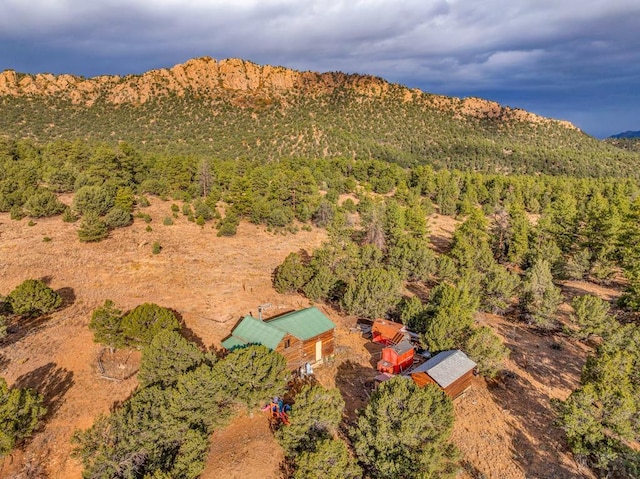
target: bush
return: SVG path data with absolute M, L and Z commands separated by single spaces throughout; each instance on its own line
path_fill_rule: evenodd
M 160 243 L 156 241 L 155 241 L 152 246 L 152 253 L 154 254 L 158 254 L 162 251 L 162 247 Z
M 78 215 L 74 213 L 72 209 L 68 207 L 63 211 L 62 218 L 63 222 L 69 223 L 73 223 L 77 221 L 78 219 Z
M 106 223 L 94 213 L 89 213 L 82 219 L 79 230 L 77 231 L 80 241 L 85 242 L 95 242 L 100 241 L 108 236 L 108 229 Z
M 169 216 L 165 216 L 163 220 L 163 224 L 166 226 L 170 226 L 174 224 L 173 219 Z
M 133 221 L 131 214 L 127 211 L 119 207 L 112 207 L 104 217 L 104 221 L 106 225 L 109 229 L 112 229 L 129 226 Z
M 220 222 L 218 231 L 217 236 L 234 236 L 237 232 L 237 228 L 239 224 L 239 219 L 237 215 L 233 214 L 227 214 Z
M 76 193 L 73 200 L 73 208 L 82 215 L 93 213 L 99 216 L 106 214 L 114 205 L 114 201 L 105 188 L 101 186 L 82 186 Z
M 418 477 L 431 478 L 446 477 L 455 471 L 456 449 L 448 440 L 452 432 L 454 417 L 452 401 L 436 385 L 429 385 L 420 389 L 410 378 L 396 377 L 380 385 L 373 393 L 369 403 L 360 414 L 352 431 L 353 443 L 356 454 L 371 478 L 408 478 Z
M 103 306 L 97 308 L 93 311 L 91 319 L 88 326 L 90 330 L 94 332 L 94 342 L 108 346 L 112 351 L 116 348 L 126 346 L 126 341 L 122 329 L 122 312 L 115 307 L 114 303 L 110 300 L 106 300 Z
M 7 297 L 12 310 L 15 314 L 22 315 L 39 315 L 46 314 L 55 310 L 62 304 L 62 297 L 40 280 L 28 279 L 15 288 Z
M 43 396 L 29 389 L 23 388 L 13 388 L 9 389 L 4 378 L 0 378 L 0 458 L 10 452 L 17 443 L 31 435 L 36 428 L 40 419 L 45 415 L 46 409 L 42 406 L 43 402 Z
M 398 274 L 393 270 L 387 270 L 380 268 L 376 268 L 363 271 L 347 287 L 343 298 L 342 305 L 347 313 L 369 318 L 376 318 L 384 316 L 387 312 L 395 307 L 400 299 L 400 294 L 401 280 Z
M 24 205 L 24 208 L 28 216 L 35 218 L 54 216 L 63 212 L 65 208 L 65 206 L 57 197 L 53 192 L 47 191 L 41 191 L 33 194 L 28 198 Z
M 18 220 L 18 221 L 24 218 L 25 214 L 22 208 L 18 205 L 13 205 L 10 209 L 10 218 L 13 220 Z
M 122 320 L 122 330 L 128 344 L 139 346 L 143 346 L 149 344 L 158 332 L 165 330 L 178 330 L 180 326 L 178 319 L 172 311 L 152 303 L 145 303 L 138 306 L 126 314 Z
M 276 291 L 280 293 L 284 293 L 297 292 L 308 282 L 311 277 L 312 271 L 304 263 L 299 253 L 291 253 L 285 258 L 284 262 L 275 269 L 273 279 L 273 285 Z

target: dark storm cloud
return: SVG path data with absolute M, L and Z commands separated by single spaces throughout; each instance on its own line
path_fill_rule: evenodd
M 461 96 L 477 95 L 546 115 L 572 120 L 591 134 L 602 135 L 640 127 L 640 119 L 634 115 L 640 105 L 637 87 L 640 81 L 640 2 L 624 0 L 552 0 L 419 1 L 373 0 L 365 1 L 291 0 L 247 1 L 104 0 L 93 2 L 74 0 L 0 0 L 0 69 L 9 68 L 32 73 L 44 71 L 85 75 L 139 73 L 152 68 L 168 67 L 196 56 L 210 55 L 216 58 L 239 57 L 262 63 L 278 64 L 304 70 L 368 73 L 431 92 Z

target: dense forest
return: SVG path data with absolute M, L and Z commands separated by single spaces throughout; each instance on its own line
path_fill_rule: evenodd
M 181 66 L 183 76 L 196 75 L 195 79 L 174 78 L 182 87 L 170 89 L 155 75 L 129 76 L 103 84 L 97 79 L 66 80 L 64 91 L 51 79 L 15 74 L 15 89 L 30 79 L 31 91 L 0 94 L 0 132 L 12 138 L 31 139 L 41 143 L 62 139 L 80 139 L 94 143 L 107 142 L 113 147 L 121 140 L 147 152 L 187 155 L 208 155 L 220 160 L 250 159 L 273 162 L 293 158 L 320 159 L 351 158 L 383 160 L 404 166 L 429 165 L 437 169 L 444 168 L 492 173 L 563 174 L 582 177 L 599 176 L 639 177 L 640 159 L 637 150 L 619 148 L 618 144 L 598 141 L 566 123 L 540 117 L 479 99 L 462 100 L 423 93 L 376 78 L 339 74 L 308 74 L 282 69 L 285 79 L 288 75 L 300 83 L 283 88 L 268 83 L 262 67 L 238 60 L 225 63 L 238 68 L 212 76 L 210 59 L 193 61 Z M 138 98 L 143 90 L 150 92 L 144 102 Z M 164 70 L 164 79 L 172 77 L 173 71 Z M 93 96 L 87 97 L 87 90 L 95 91 Z

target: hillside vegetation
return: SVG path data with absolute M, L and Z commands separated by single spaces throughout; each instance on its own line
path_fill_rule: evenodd
M 110 142 L 125 141 L 149 151 L 213 156 L 217 159 L 249 158 L 268 161 L 284 158 L 358 158 L 391 161 L 406 166 L 422 164 L 487 172 L 543 173 L 585 176 L 638 176 L 640 161 L 637 152 L 623 150 L 588 136 L 566 122 L 552 120 L 476 98 L 461 99 L 438 96 L 388 83 L 379 78 L 338 73 L 299 72 L 278 67 L 260 66 L 241 60 L 217 60 L 202 58 L 165 70 L 155 70 L 138 76 L 82 78 L 65 75 L 25 75 L 6 70 L 0 76 L 0 133 L 13 138 L 30 138 L 40 142 L 62 139 L 79 139 Z

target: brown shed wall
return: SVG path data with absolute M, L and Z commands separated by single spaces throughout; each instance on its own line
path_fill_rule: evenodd
M 465 374 L 449 385 L 448 387 L 444 388 L 445 393 L 451 397 L 451 398 L 455 398 L 461 394 L 465 390 L 469 387 L 472 381 L 473 377 L 473 370 L 470 370 Z

